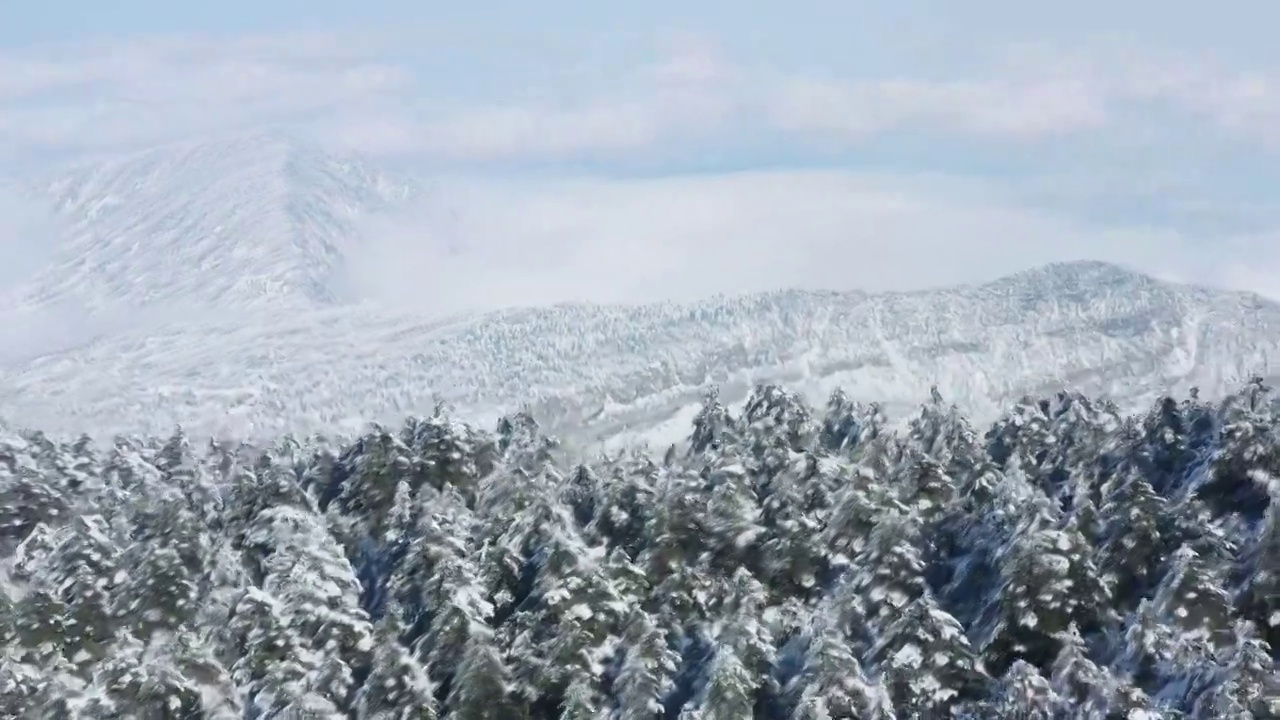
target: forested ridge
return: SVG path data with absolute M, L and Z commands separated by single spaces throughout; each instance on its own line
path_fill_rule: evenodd
M 760 386 L 738 413 L 710 394 L 682 446 L 580 461 L 521 413 L 486 431 L 451 421 L 443 411 L 346 440 L 284 438 L 266 449 L 172 437 L 56 441 L 36 431 L 0 431 L 0 718 L 357 718 L 361 720 L 746 719 L 1256 719 L 1280 717 L 1280 502 L 1280 412 L 1271 389 L 1256 380 L 1222 402 L 1166 398 L 1142 415 L 1123 416 L 1108 403 L 1069 393 L 1018 403 L 988 429 L 977 428 L 935 392 L 908 423 L 890 423 L 877 406 L 854 402 L 838 392 L 819 408 L 777 386 Z

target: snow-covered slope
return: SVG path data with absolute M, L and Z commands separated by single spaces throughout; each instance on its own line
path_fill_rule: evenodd
M 391 178 L 357 161 L 330 156 L 300 141 L 273 134 L 254 134 L 227 139 L 162 147 L 113 160 L 80 166 L 41 184 L 39 189 L 51 197 L 68 233 L 51 264 L 35 278 L 0 299 L 0 306 L 30 311 L 33 307 L 68 304 L 83 308 L 134 307 L 172 303 L 235 306 L 330 304 L 336 299 L 331 278 L 345 253 L 353 251 L 355 218 L 414 193 L 414 186 Z
M 334 285 L 346 262 L 362 251 L 360 218 L 406 201 L 444 208 L 440 193 L 284 136 L 252 135 L 154 150 L 76 169 L 39 187 L 53 198 L 70 232 L 45 270 L 0 300 L 0 417 L 59 433 L 166 432 L 178 423 L 197 433 L 248 435 L 357 429 L 366 420 L 395 420 L 446 400 L 463 416 L 482 421 L 525 405 L 559 428 L 584 428 L 589 437 L 632 438 L 684 433 L 691 408 L 713 383 L 732 401 L 759 381 L 782 380 L 819 400 L 838 385 L 856 397 L 907 407 L 925 398 L 931 384 L 981 418 L 1024 394 L 1068 386 L 1110 396 L 1125 404 L 1148 402 L 1155 393 L 1197 385 L 1207 396 L 1226 392 L 1253 373 L 1275 374 L 1280 366 L 1280 308 L 1256 297 L 1167 284 L 1106 264 L 1055 264 L 978 287 L 878 295 L 789 291 L 696 303 L 624 307 L 574 306 L 506 311 L 446 322 L 350 302 Z M 99 313 L 84 325 L 59 332 L 58 309 L 69 306 Z
M 1071 387 L 1111 396 L 1123 405 L 1149 402 L 1160 390 L 1199 387 L 1206 396 L 1226 392 L 1253 373 L 1272 375 L 1280 368 L 1280 307 L 1259 297 L 1169 284 L 1099 262 L 1050 265 L 984 285 L 925 292 L 875 295 L 788 291 L 685 305 L 667 304 L 632 307 L 570 306 L 500 312 L 444 323 L 359 306 L 284 312 L 264 311 L 224 321 L 178 324 L 114 336 L 75 350 L 43 358 L 0 372 L 0 413 L 25 424 L 62 432 L 166 431 L 179 423 L 198 433 L 246 434 L 354 430 L 366 419 L 395 420 L 410 412 L 429 412 L 437 399 L 452 403 L 462 416 L 483 421 L 526 404 L 555 425 L 587 428 L 597 438 L 662 429 L 674 416 L 679 421 L 709 385 L 718 384 L 731 400 L 760 380 L 782 380 L 819 399 L 838 385 L 855 397 L 900 403 L 902 409 L 925 398 L 931 384 L 982 418 L 1026 393 Z

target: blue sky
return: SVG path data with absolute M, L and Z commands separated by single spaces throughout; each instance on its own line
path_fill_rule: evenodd
M 437 176 L 525 183 L 543 204 L 587 202 L 546 196 L 551 179 L 580 189 L 584 178 L 610 187 L 600 198 L 655 191 L 655 180 L 669 179 L 731 216 L 736 206 L 721 194 L 744 191 L 739 203 L 766 201 L 801 176 L 825 202 L 826 216 L 857 224 L 843 212 L 870 179 L 926 208 L 984 207 L 994 219 L 1015 211 L 1052 242 L 1027 237 L 1016 254 L 941 224 L 912 224 L 893 273 L 850 277 L 846 284 L 946 282 L 1043 260 L 1093 253 L 1160 274 L 1280 294 L 1280 170 L 1280 55 L 1271 36 L 1280 19 L 1280 5 L 1258 1 L 1025 3 L 1012 0 L 849 2 L 795 0 L 786 3 L 690 2 L 608 3 L 568 0 L 450 3 L 271 0 L 186 3 L 134 0 L 105 3 L 50 0 L 0 6 L 0 165 L 28 167 L 177 140 L 280 126 L 335 149 L 350 150 Z M 972 248 L 973 263 L 921 274 L 908 266 L 926 242 Z M 582 233 L 609 237 L 637 224 L 629 198 L 613 215 L 592 211 Z M 796 241 L 760 241 L 749 250 L 766 259 L 796 250 Z M 808 241 L 816 259 L 842 229 L 833 219 Z M 708 230 L 726 248 L 741 229 L 728 217 Z M 849 230 L 852 258 L 877 240 Z M 801 264 L 779 283 L 802 284 L 811 267 Z M 683 238 L 702 219 L 660 230 Z M 999 232 L 999 225 L 977 221 L 969 232 Z M 764 185 L 724 181 L 745 172 Z
M 1220 45 L 1220 49 L 1266 52 L 1269 30 L 1280 12 L 1270 2 L 1231 0 L 1213 4 L 1135 0 L 1115 4 L 1089 0 L 1067 5 L 1033 5 L 1005 0 L 975 0 L 962 4 L 933 0 L 899 0 L 895 2 L 838 3 L 827 0 L 747 4 L 725 0 L 662 0 L 614 6 L 585 0 L 552 0 L 538 4 L 514 0 L 432 5 L 404 0 L 371 0 L 356 4 L 341 0 L 228 0 L 215 4 L 182 4 L 153 0 L 117 0 L 108 5 L 87 0 L 49 0 L 6 7 L 3 37 L 5 45 L 156 33 L 219 32 L 223 33 L 272 32 L 311 28 L 415 26 L 419 30 L 436 25 L 482 33 L 497 28 L 570 33 L 633 32 L 680 25 L 722 30 L 739 36 L 776 37 L 780 44 L 806 45 L 794 36 L 799 32 L 820 34 L 819 41 L 907 22 L 948 35 L 958 30 L 975 35 L 975 39 L 1079 38 L 1105 34 L 1128 35 L 1144 41 L 1177 45 Z

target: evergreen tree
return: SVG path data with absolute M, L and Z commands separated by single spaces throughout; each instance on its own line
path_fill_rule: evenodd
M 897 615 L 897 619 L 877 634 L 876 641 L 869 654 L 869 659 L 884 675 L 899 713 L 904 716 L 945 716 L 953 707 L 975 696 L 983 688 L 985 673 L 959 622 L 939 607 L 931 593 L 925 591 L 917 597 Z
M 735 422 L 719 399 L 719 388 L 711 388 L 704 397 L 702 407 L 693 421 L 693 431 L 689 441 L 689 450 L 691 454 L 699 454 L 712 450 L 718 450 L 733 441 L 735 432 Z
M 439 717 L 436 706 L 435 689 L 425 668 L 402 642 L 404 631 L 401 607 L 393 604 L 383 616 L 375 628 L 373 652 L 368 672 L 355 698 L 355 715 L 358 720 L 435 720 Z
M 129 577 L 121 564 L 121 552 L 117 538 L 111 537 L 106 521 L 100 516 L 85 515 L 47 537 L 48 552 L 34 568 L 31 584 L 34 590 L 24 596 L 17 609 L 21 630 L 28 635 L 23 642 L 29 646 L 51 643 L 59 647 L 64 658 L 83 668 L 105 657 L 119 629 L 119 624 L 112 610 L 114 592 Z
M 1060 703 L 1050 684 L 1035 667 L 1019 659 L 1007 670 L 996 687 L 993 697 L 982 705 L 982 717 L 1003 720 L 1053 720 L 1055 707 Z M 1080 717 L 1075 713 L 1071 717 Z
M 1161 622 L 1178 629 L 1183 638 L 1200 640 L 1218 646 L 1229 644 L 1231 636 L 1231 600 L 1223 581 L 1224 571 L 1187 545 L 1175 551 L 1163 580 L 1154 593 L 1152 609 Z
M 1220 412 L 1220 434 L 1217 450 L 1210 459 L 1208 481 L 1196 488 L 1196 495 L 1205 500 L 1217 514 L 1232 513 L 1253 519 L 1260 518 L 1268 506 L 1269 496 L 1266 481 L 1260 478 L 1280 476 L 1280 439 L 1272 389 L 1259 378 L 1254 378 L 1242 391 L 1226 399 Z
M 1025 660 L 1038 669 L 1047 669 L 1060 650 L 1058 637 L 1074 623 L 1080 632 L 1087 634 L 1106 631 L 1115 624 L 1111 592 L 1092 561 L 1091 550 L 1082 534 L 1069 522 L 1061 531 L 1053 526 L 1052 515 L 1042 510 L 1029 512 L 1002 552 L 1000 563 L 1000 585 L 986 616 L 988 620 L 979 634 L 984 660 L 993 672 L 1002 673 L 1017 660 Z
M 1280 653 L 1280 478 L 1266 478 L 1269 486 L 1270 502 L 1254 536 L 1249 538 L 1240 573 L 1244 579 L 1238 592 L 1237 606 L 1241 617 L 1253 623 L 1259 630 L 1263 641 Z
M 691 707 L 687 707 L 680 715 L 683 720 L 738 720 L 742 718 L 753 717 L 760 678 L 746 666 L 732 643 L 720 642 L 708 666 L 707 675 L 700 694 Z
M 1100 570 L 1114 589 L 1116 599 L 1127 609 L 1134 608 L 1141 599 L 1150 595 L 1159 580 L 1163 564 L 1172 550 L 1171 523 L 1166 500 L 1157 493 L 1143 475 L 1132 471 L 1115 476 L 1104 490 L 1106 494 L 1100 513 L 1102 528 L 1102 541 L 1098 554 Z
M 850 454 L 856 451 L 863 445 L 879 435 L 888 422 L 878 405 L 864 406 L 851 400 L 841 389 L 835 389 L 829 398 L 819 434 L 820 442 L 827 450 L 842 454 Z
M 710 489 L 703 524 L 708 534 L 707 540 L 711 565 L 725 572 L 744 564 L 755 569 L 760 567 L 759 549 L 765 534 L 759 500 L 746 468 L 736 454 L 731 452 L 709 465 L 707 482 Z
M 648 612 L 634 608 L 626 625 L 621 643 L 622 661 L 612 688 L 618 705 L 614 714 L 615 720 L 652 720 L 663 717 L 665 699 L 674 688 L 674 680 L 680 657 L 671 647 L 667 635 Z
M 909 424 L 907 432 L 907 443 L 911 448 L 930 460 L 934 465 L 926 469 L 932 474 L 938 476 L 963 477 L 972 472 L 982 455 L 979 438 L 968 421 L 955 405 L 946 405 L 935 386 L 931 391 L 931 401 L 923 406 L 920 412 Z
M 261 590 L 245 596 L 251 603 L 250 635 L 260 639 L 261 651 L 271 655 L 282 644 L 297 662 L 297 674 L 289 676 L 288 706 L 346 708 L 355 689 L 354 669 L 365 665 L 373 648 L 371 623 L 359 604 L 360 588 L 350 564 L 323 524 L 323 516 L 301 512 L 296 508 L 282 507 L 265 510 L 251 525 L 245 541 L 251 546 L 271 549 L 264 562 L 265 575 Z
M 820 423 L 798 396 L 774 386 L 758 386 L 737 419 L 712 396 L 694 429 L 700 448 L 651 457 L 641 448 L 592 458 L 547 436 L 527 412 L 504 418 L 492 434 L 435 415 L 347 440 L 285 437 L 258 446 L 191 439 L 180 429 L 164 437 L 120 437 L 98 450 L 90 440 L 0 429 L 0 716 L 56 720 L 302 718 L 517 720 L 715 718 L 886 720 L 908 718 L 1141 720 L 1276 717 L 1280 712 L 1275 617 L 1280 415 L 1265 384 L 1254 382 L 1219 406 L 1164 398 L 1146 415 L 1121 418 L 1113 405 L 1069 393 L 1025 401 L 1006 414 L 981 441 L 960 413 L 937 396 L 902 428 L 889 424 L 880 409 L 834 394 Z
M 788 595 L 805 597 L 814 595 L 829 572 L 828 548 L 822 544 L 823 519 L 820 513 L 823 508 L 814 506 L 815 499 L 809 491 L 809 485 L 821 481 L 815 479 L 816 473 L 805 463 L 793 463 L 773 478 L 762 508 L 761 524 L 767 534 L 761 546 L 762 570 L 771 586 Z
M 1194 700 L 1191 714 L 1195 717 L 1214 718 L 1239 718 L 1246 720 L 1275 717 L 1280 713 L 1280 674 L 1269 647 L 1258 638 L 1254 627 L 1246 621 L 1239 621 L 1234 628 L 1234 642 L 1219 654 L 1218 662 L 1214 663 L 1208 675 L 1195 684 L 1203 689 Z
M 911 515 L 885 515 L 874 528 L 865 548 L 855 558 L 848 572 L 848 590 L 858 595 L 867 624 L 865 629 L 871 639 L 881 636 L 888 625 L 896 622 L 910 605 L 927 592 L 922 547 L 926 541 L 918 518 Z
M 468 629 L 467 641 L 460 663 L 454 672 L 445 704 L 447 708 L 446 716 L 452 720 L 514 720 L 526 715 L 520 712 L 520 700 L 512 696 L 510 673 L 495 642 L 492 631 L 487 626 L 476 626 Z
M 707 607 L 707 594 L 711 579 L 703 564 L 706 545 L 709 537 L 707 513 L 707 496 L 701 478 L 690 470 L 661 472 L 654 510 L 646 529 L 647 546 L 638 559 L 649 576 L 658 580 L 654 588 L 654 604 L 675 615 L 687 618 L 704 618 Z
M 1056 700 L 1057 715 L 1073 714 L 1083 720 L 1104 720 L 1116 690 L 1116 683 L 1107 669 L 1094 662 L 1084 639 L 1073 623 L 1067 630 L 1059 634 L 1057 639 L 1061 648 L 1050 669 L 1049 678 L 1052 695 Z
M 843 487 L 834 498 L 834 504 L 827 516 L 823 542 L 833 556 L 831 563 L 837 567 L 847 565 L 854 556 L 865 548 L 867 540 L 883 515 L 896 511 L 905 513 L 905 507 L 894 498 L 883 477 L 876 474 L 872 468 L 861 465 L 849 474 L 840 476 Z
M 816 617 L 807 631 L 808 641 L 801 670 L 792 680 L 788 689 L 794 708 L 790 716 L 794 720 L 818 720 L 822 718 L 858 718 L 876 715 L 877 703 L 884 690 L 866 676 L 838 616 L 828 611 Z
M 610 548 L 621 548 L 633 559 L 638 557 L 645 545 L 645 530 L 655 511 L 654 505 L 657 501 L 656 485 L 660 471 L 658 465 L 647 459 L 641 458 L 632 463 L 630 458 L 614 467 L 613 475 L 601 490 L 602 498 L 590 529 L 590 534 L 603 538 Z

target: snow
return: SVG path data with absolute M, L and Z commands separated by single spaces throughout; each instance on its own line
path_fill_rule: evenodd
M 74 298 L 90 308 L 123 301 L 132 306 L 198 299 L 223 306 L 270 305 L 300 301 L 330 302 L 335 296 L 331 261 L 352 248 L 355 218 L 413 192 L 411 188 L 362 163 L 344 162 L 294 138 L 267 133 L 253 134 L 216 142 L 194 142 L 161 147 L 110 160 L 76 167 L 38 184 L 59 209 L 69 234 L 50 267 L 17 295 L 28 302 Z
M 526 406 L 554 433 L 578 427 L 573 442 L 665 446 L 682 439 L 706 389 L 719 385 L 724 404 L 733 407 L 759 382 L 785 383 L 819 404 L 839 385 L 853 400 L 878 400 L 889 415 L 903 416 L 927 397 L 931 386 L 982 422 L 1024 395 L 1067 387 L 1114 398 L 1125 410 L 1147 405 L 1158 392 L 1199 386 L 1205 398 L 1232 391 L 1251 375 L 1280 373 L 1280 307 L 1251 296 L 1169 284 L 1101 263 L 1061 263 L 982 285 L 886 294 L 787 291 L 640 306 L 560 305 L 445 318 L 353 301 L 337 281 L 346 258 L 360 251 L 359 219 L 408 199 L 421 200 L 429 183 L 390 176 L 367 161 L 338 158 L 288 138 L 253 136 L 230 141 L 159 148 L 132 157 L 79 167 L 42 183 L 70 230 L 52 265 L 30 283 L 0 297 L 0 318 L 36 324 L 45 312 L 65 305 L 126 310 L 122 317 L 87 334 L 71 333 L 46 351 L 0 357 L 0 408 L 13 420 L 57 434 L 167 433 L 180 424 L 191 433 L 253 440 L 286 432 L 351 434 L 370 421 L 397 422 L 407 414 L 428 414 L 443 400 L 459 419 L 483 423 Z
M 895 667 L 904 668 L 916 668 L 920 667 L 923 661 L 923 656 L 919 647 L 911 642 L 904 645 L 894 654 L 892 662 Z

